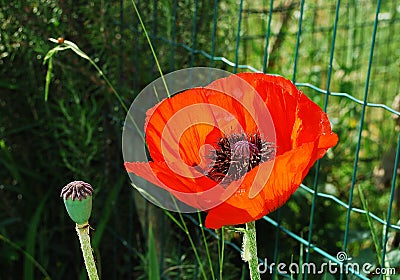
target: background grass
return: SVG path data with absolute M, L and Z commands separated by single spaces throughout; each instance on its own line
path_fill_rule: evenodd
M 146 204 L 130 186 L 121 155 L 121 134 L 125 113 L 111 89 L 88 62 L 71 52 L 60 52 L 55 56 L 48 101 L 44 101 L 46 67 L 43 63 L 44 56 L 54 45 L 47 38 L 61 36 L 75 43 L 101 67 L 128 107 L 140 90 L 159 75 L 130 1 L 96 1 L 77 3 L 73 1 L 28 0 L 23 3 L 19 1 L 0 1 L 0 189 L 0 279 L 76 279 L 77 275 L 83 275 L 78 243 L 72 223 L 67 217 L 59 196 L 62 186 L 75 179 L 86 180 L 95 187 L 94 209 L 91 222 L 94 229 L 93 244 L 103 279 L 129 279 L 140 276 L 145 277 L 156 250 L 159 260 L 159 268 L 164 279 L 195 279 L 201 276 L 199 261 L 195 257 L 184 232 L 161 211 Z M 242 1 L 188 1 L 157 0 L 148 2 L 137 2 L 164 72 L 191 66 L 211 66 L 231 71 L 249 71 L 249 67 L 232 65 L 247 65 L 271 73 L 278 73 L 299 83 L 309 83 L 325 91 L 331 69 L 330 91 L 343 92 L 362 101 L 366 88 L 366 77 L 376 5 L 375 1 L 357 0 L 341 1 L 332 69 L 329 68 L 336 3 L 327 1 L 305 1 L 300 43 L 297 42 L 300 1 Z M 327 111 L 341 142 L 322 159 L 319 171 L 312 170 L 303 183 L 311 188 L 316 184 L 320 192 L 334 196 L 347 203 L 353 182 L 361 188 L 368 203 L 368 210 L 382 218 L 386 218 L 397 144 L 397 124 L 394 113 L 384 109 L 367 107 L 360 139 L 359 134 L 362 106 L 346 97 L 324 95 L 309 86 L 301 86 L 305 93 Z M 312 242 L 334 256 L 342 249 L 347 210 L 330 199 L 318 198 L 314 201 L 312 194 L 300 188 L 285 207 L 270 216 L 295 233 L 306 238 L 309 228 L 311 203 L 316 203 Z M 399 58 L 400 24 L 398 2 L 382 1 L 367 101 L 384 104 L 397 110 L 395 98 L 400 92 Z M 384 231 L 383 225 L 358 213 L 351 213 L 348 252 L 356 260 L 377 264 L 380 257 L 376 254 L 371 232 L 372 226 L 381 244 Z M 258 223 L 260 258 L 301 262 L 300 244 L 264 221 Z M 239 279 L 244 273 L 238 251 L 227 245 L 223 278 Z M 198 246 L 200 256 L 207 255 L 197 218 L 185 217 L 189 232 Z M 218 260 L 218 240 L 208 231 L 207 238 L 212 260 Z M 387 258 L 393 267 L 399 267 L 399 249 L 395 246 L 390 248 Z M 228 230 L 224 239 L 240 245 L 240 235 Z M 391 220 L 395 224 L 399 219 L 399 198 L 397 194 Z M 363 208 L 363 204 L 356 190 L 351 207 Z M 155 244 L 151 244 L 147 235 L 150 223 L 153 227 Z M 359 140 L 361 144 L 356 174 L 354 162 Z M 321 262 L 325 259 L 312 251 L 311 259 Z M 210 272 L 208 260 L 204 257 L 204 269 Z M 297 70 L 293 71 L 298 43 Z M 218 271 L 219 263 L 215 262 L 214 272 Z

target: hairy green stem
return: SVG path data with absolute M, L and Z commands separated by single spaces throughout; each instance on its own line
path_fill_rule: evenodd
M 258 270 L 257 244 L 256 241 L 256 232 L 255 221 L 247 223 L 246 224 L 246 228 L 243 239 L 243 251 L 242 256 L 243 260 L 249 263 L 250 277 L 251 280 L 260 280 L 260 274 Z
M 90 244 L 90 240 L 89 231 L 90 227 L 88 223 L 81 225 L 76 224 L 76 230 L 80 241 L 82 253 L 83 254 L 85 266 L 88 274 L 89 280 L 99 280 L 95 263 L 92 252 L 92 249 Z

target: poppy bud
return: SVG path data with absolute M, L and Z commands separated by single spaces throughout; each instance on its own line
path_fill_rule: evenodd
M 62 197 L 64 201 L 65 206 L 70 217 L 77 225 L 82 225 L 87 223 L 91 214 L 92 206 L 92 196 L 93 190 L 92 186 L 88 183 L 81 181 L 73 181 L 63 187 L 60 197 Z

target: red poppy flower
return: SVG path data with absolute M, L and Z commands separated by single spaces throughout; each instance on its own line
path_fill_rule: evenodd
M 162 101 L 148 111 L 145 128 L 147 145 L 151 159 L 149 163 L 137 162 L 125 162 L 126 169 L 160 187 L 166 189 L 180 200 L 194 207 L 207 211 L 206 226 L 210 228 L 219 228 L 225 225 L 236 225 L 256 220 L 282 206 L 296 190 L 313 164 L 326 153 L 327 149 L 336 145 L 338 138 L 332 131 L 326 114 L 288 80 L 281 77 L 257 73 L 242 73 L 217 80 L 205 88 L 194 88 L 175 95 Z

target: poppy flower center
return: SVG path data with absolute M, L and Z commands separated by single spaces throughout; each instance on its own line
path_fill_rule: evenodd
M 205 175 L 222 185 L 226 185 L 241 178 L 249 171 L 261 163 L 272 159 L 275 155 L 276 149 L 274 143 L 268 142 L 261 138 L 260 134 L 256 133 L 254 134 L 235 134 L 220 138 L 215 149 L 211 151 L 210 156 L 213 160 L 213 162 Z

